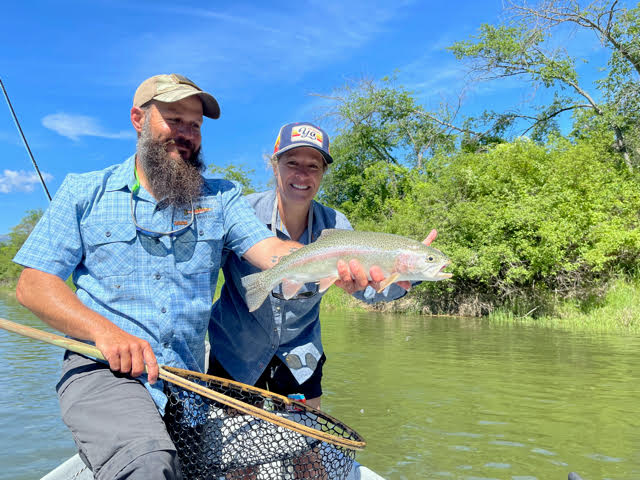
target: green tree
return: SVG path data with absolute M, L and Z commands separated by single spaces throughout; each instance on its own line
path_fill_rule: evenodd
M 14 263 L 12 259 L 21 247 L 44 212 L 41 210 L 30 210 L 18 225 L 14 226 L 10 232 L 8 241 L 0 245 L 0 283 L 8 284 L 16 281 L 22 271 L 22 267 Z
M 332 155 L 335 160 L 324 180 L 321 195 L 322 200 L 332 206 L 340 206 L 347 214 L 354 213 L 360 217 L 386 215 L 385 209 L 375 209 L 389 198 L 402 198 L 406 193 L 407 183 L 404 178 L 410 172 L 428 173 L 430 169 L 429 163 L 435 151 L 453 150 L 455 139 L 448 126 L 434 121 L 434 115 L 417 104 L 411 93 L 400 87 L 393 85 L 393 79 L 386 78 L 379 82 L 365 80 L 343 87 L 329 97 L 334 103 L 334 109 L 329 114 L 337 124 L 338 134 L 332 141 Z
M 604 124 L 615 134 L 615 146 L 630 169 L 640 163 L 638 120 L 640 96 L 639 76 L 640 72 L 640 8 L 621 8 L 618 1 L 597 0 L 584 7 L 576 0 L 546 0 L 533 7 L 525 3 L 510 2 L 507 6 L 508 20 L 500 25 L 481 25 L 478 35 L 469 40 L 454 43 L 450 49 L 458 59 L 468 61 L 476 82 L 516 77 L 526 81 L 536 88 L 543 87 L 553 92 L 553 99 L 544 105 L 530 105 L 530 110 L 517 109 L 506 113 L 489 111 L 473 121 L 477 124 L 491 124 L 489 131 L 501 133 L 505 127 L 524 122 L 519 134 L 529 134 L 538 139 L 557 129 L 556 121 L 559 115 L 571 111 L 587 110 L 593 126 Z M 552 47 L 551 34 L 558 32 L 565 26 L 572 26 L 579 30 L 593 34 L 609 54 L 608 65 L 596 65 L 604 74 L 595 84 L 589 84 L 582 79 L 576 67 L 578 61 L 588 63 L 587 59 L 579 59 L 570 55 L 563 47 Z
M 255 172 L 255 170 L 244 166 L 229 165 L 225 167 L 221 167 L 211 164 L 209 167 L 209 172 L 215 174 L 222 176 L 225 179 L 239 183 L 243 188 L 243 194 L 248 194 L 253 193 L 256 191 L 250 178 Z

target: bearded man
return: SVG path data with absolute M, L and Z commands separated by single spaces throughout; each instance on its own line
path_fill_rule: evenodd
M 107 365 L 71 352 L 65 352 L 62 376 L 57 388 L 63 419 L 73 433 L 81 457 L 97 479 L 182 479 L 175 449 L 162 420 L 167 399 L 158 380 L 158 364 L 203 372 L 205 361 L 205 339 L 223 248 L 262 269 L 271 267 L 277 259 L 300 245 L 278 239 L 257 218 L 233 182 L 202 178 L 204 166 L 200 153 L 203 116 L 216 119 L 221 113 L 214 97 L 180 74 L 151 76 L 136 91 L 129 116 L 138 135 L 137 152 L 123 163 L 95 172 L 68 175 L 44 215 L 13 261 L 24 266 L 16 292 L 19 301 L 52 327 L 76 339 L 95 344 L 108 361 Z M 341 279 L 365 287 L 368 281 L 362 272 L 352 272 L 341 266 Z M 75 293 L 64 281 L 72 275 Z

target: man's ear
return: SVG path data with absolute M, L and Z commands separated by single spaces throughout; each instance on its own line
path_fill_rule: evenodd
M 142 131 L 143 126 L 146 112 L 140 108 L 135 106 L 131 108 L 130 114 L 132 125 L 139 135 Z

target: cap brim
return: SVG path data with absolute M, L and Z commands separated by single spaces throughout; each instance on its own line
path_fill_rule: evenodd
M 211 95 L 205 92 L 201 92 L 197 94 L 202 101 L 203 105 L 203 115 L 209 118 L 216 119 L 220 118 L 220 108 L 218 103 L 216 99 Z
M 276 151 L 276 156 L 279 158 L 281 154 L 296 148 L 307 147 L 313 148 L 321 153 L 327 164 L 333 163 L 333 158 L 323 150 L 315 145 L 304 143 L 296 143 L 298 144 L 293 144 L 283 148 L 277 152 Z

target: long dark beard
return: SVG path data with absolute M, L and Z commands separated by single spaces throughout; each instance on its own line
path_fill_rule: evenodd
M 150 186 L 151 192 L 158 201 L 164 204 L 179 207 L 185 207 L 200 195 L 203 183 L 202 173 L 205 168 L 200 149 L 194 151 L 190 157 L 181 161 L 174 160 L 167 152 L 165 148 L 166 142 L 161 142 L 152 138 L 149 121 L 145 121 L 142 131 L 137 143 L 137 154 Z M 193 147 L 187 139 L 175 138 L 174 143 Z

